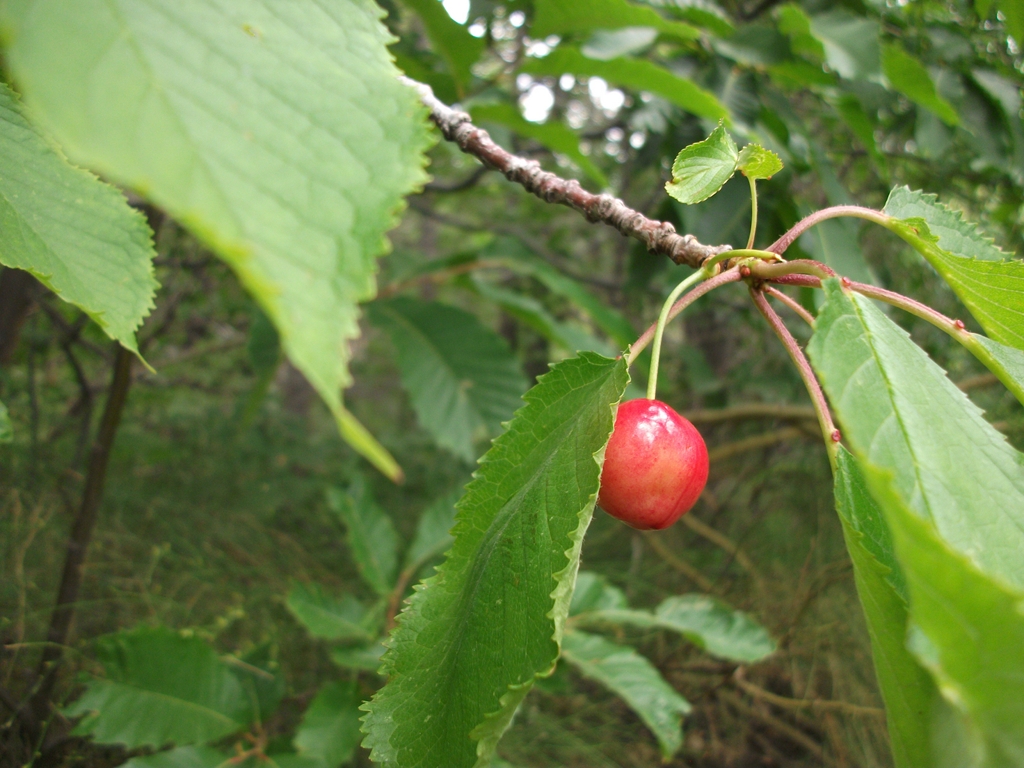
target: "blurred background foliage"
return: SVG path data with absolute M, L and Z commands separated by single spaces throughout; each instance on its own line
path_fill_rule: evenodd
M 432 180 L 410 203 L 378 272 L 381 300 L 370 304 L 353 350 L 347 405 L 401 463 L 406 482 L 396 486 L 375 473 L 343 443 L 325 406 L 280 352 L 273 329 L 227 269 L 172 220 L 148 209 L 157 237 L 158 306 L 139 336 L 152 371 L 137 369 L 116 444 L 75 621 L 73 668 L 95 670 L 90 641 L 102 634 L 148 622 L 189 630 L 236 657 L 265 646 L 286 683 L 283 707 L 265 727 L 269 735 L 288 733 L 324 682 L 354 679 L 295 620 L 284 603 L 295 581 L 369 599 L 324 492 L 363 477 L 404 543 L 412 540 L 420 511 L 461 486 L 518 397 L 550 364 L 581 348 L 614 353 L 653 321 L 664 297 L 687 272 L 567 210 L 540 202 L 442 141 L 430 154 Z M 744 243 L 751 214 L 747 186 L 735 178 L 716 198 L 685 209 L 662 192 L 673 156 L 725 119 L 738 142 L 758 141 L 781 155 L 786 170 L 762 185 L 757 243 L 763 248 L 810 210 L 850 202 L 879 208 L 895 184 L 932 192 L 982 225 L 1008 251 L 1021 254 L 1024 216 L 1024 130 L 1021 109 L 1024 15 L 1018 2 L 816 2 L 676 0 L 614 1 L 383 0 L 398 65 L 449 103 L 458 103 L 503 146 L 711 243 Z M 623 590 L 632 605 L 647 607 L 682 591 L 710 592 L 760 619 L 781 647 L 769 660 L 741 671 L 664 632 L 629 633 L 629 638 L 694 706 L 674 766 L 885 766 L 891 764 L 867 637 L 834 507 L 828 466 L 799 376 L 738 288 L 708 295 L 667 330 L 659 397 L 694 417 L 712 452 L 709 488 L 685 523 L 659 535 L 634 532 L 599 513 L 584 544 L 583 565 Z M 0 315 L 23 299 L 30 307 L 20 327 L 2 318 L 0 397 L 10 411 L 14 440 L 0 446 L 0 686 L 15 699 L 26 692 L 46 629 L 113 357 L 109 341 L 82 313 L 6 269 L 0 279 Z M 566 669 L 529 695 L 499 751 L 519 766 L 649 766 L 661 759 L 655 739 L 620 699 Z M 831 222 L 801 237 L 798 249 L 852 277 L 875 281 L 971 322 L 947 286 L 908 248 L 884 231 Z M 1024 445 L 1024 418 L 1015 402 L 967 353 L 930 326 L 900 315 L 898 319 L 1020 448 Z M 48 765 L 115 765 L 128 754 L 70 738 L 36 762 Z M 371 672 L 354 674 L 363 696 L 379 684 Z M 81 690 L 67 673 L 59 689 L 65 701 Z M 458 342 L 471 336 L 482 351 L 468 355 Z M 4 765 L 21 765 L 21 757 L 0 747 Z M 810 332 L 790 315 L 798 339 Z

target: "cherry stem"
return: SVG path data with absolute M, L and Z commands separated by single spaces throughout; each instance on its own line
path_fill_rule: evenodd
M 696 284 L 706 279 L 711 274 L 702 268 L 678 284 L 669 295 L 662 307 L 656 326 L 649 379 L 647 389 L 647 400 L 655 400 L 657 381 L 664 330 L 670 312 L 679 296 Z
M 696 300 L 714 289 L 726 284 L 740 281 L 741 277 L 738 267 L 733 267 L 728 270 L 708 279 L 701 283 L 672 306 L 668 313 L 666 322 L 672 320 Z M 658 324 L 656 323 L 650 326 L 637 340 L 630 348 L 626 356 L 627 365 L 631 365 L 639 355 L 654 339 L 657 332 Z M 652 365 L 652 374 L 656 373 Z M 652 375 L 652 380 L 657 380 Z
M 753 177 L 747 176 L 750 187 L 752 211 L 751 224 L 746 249 L 752 249 L 754 243 L 758 218 L 758 203 L 756 191 L 756 182 Z
M 891 217 L 877 210 L 859 206 L 843 205 L 826 208 L 815 212 L 802 219 L 767 249 L 775 253 L 782 254 L 800 235 L 813 226 L 828 219 L 843 217 L 853 217 L 867 220 L 886 227 Z
M 764 286 L 764 292 L 785 304 L 808 324 L 812 329 L 815 325 L 815 317 L 797 301 L 788 295 L 777 289 L 771 286 Z
M 768 302 L 761 290 L 751 286 L 750 293 L 755 305 L 783 343 L 800 374 L 810 395 L 819 423 L 829 456 L 830 462 L 835 465 L 835 446 L 839 439 L 839 433 L 832 419 L 824 394 L 811 366 L 804 353 L 782 320 Z

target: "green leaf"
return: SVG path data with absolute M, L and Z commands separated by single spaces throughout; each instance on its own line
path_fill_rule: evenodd
M 569 611 L 570 616 L 585 612 L 608 609 L 628 609 L 627 599 L 622 590 L 609 583 L 605 577 L 589 571 L 580 571 L 578 576 Z
M 1015 0 L 998 0 L 998 6 L 1005 19 L 1005 25 L 1007 30 L 1017 43 L 1019 47 L 1024 44 L 1024 8 L 1020 3 Z
M 835 503 L 854 570 L 856 585 L 867 624 L 877 678 L 886 706 L 886 715 L 894 762 L 897 768 L 914 768 L 933 764 L 930 737 L 931 715 L 941 704 L 935 683 L 906 647 L 908 613 L 906 584 L 896 558 L 890 533 L 882 512 L 872 497 L 855 458 L 841 445 L 837 449 L 835 479 Z
M 664 9 L 674 16 L 682 19 L 690 23 L 708 30 L 713 34 L 722 37 L 727 37 L 735 33 L 735 28 L 724 10 L 717 4 L 708 0 L 645 0 L 648 4 Z
M 865 471 L 873 494 L 884 510 L 910 592 L 911 618 L 919 631 L 911 635 L 911 648 L 920 661 L 931 671 L 946 699 L 969 721 L 971 733 L 983 743 L 983 755 L 978 764 L 988 766 L 1019 766 L 1024 758 L 1024 624 L 1024 591 L 981 571 L 975 559 L 951 548 L 931 523 L 911 510 L 890 485 L 887 474 L 872 467 Z
M 455 82 L 460 99 L 466 95 L 466 89 L 472 78 L 471 66 L 480 58 L 486 44 L 485 39 L 473 37 L 465 26 L 453 20 L 439 0 L 402 0 L 403 4 L 415 11 L 422 21 L 425 30 L 435 51 L 444 59 Z
M 800 6 L 794 3 L 788 3 L 778 7 L 778 30 L 789 38 L 792 51 L 797 55 L 802 56 L 815 63 L 819 63 L 825 60 L 825 50 L 821 41 L 813 35 L 810 18 Z
M 404 570 L 413 573 L 432 559 L 441 555 L 448 549 L 454 540 L 450 533 L 455 521 L 455 505 L 462 494 L 462 489 L 457 489 L 438 499 L 421 514 L 417 524 L 416 532 L 406 554 Z
M 874 136 L 875 124 L 859 99 L 851 94 L 843 94 L 837 98 L 834 105 L 837 112 L 856 137 L 866 148 L 876 168 L 884 175 L 886 171 L 886 161 L 878 147 Z
M 152 234 L 142 213 L 131 208 L 121 193 L 85 171 L 69 165 L 57 149 L 25 119 L 17 96 L 4 84 L 0 82 L 0 264 L 28 271 L 63 299 L 77 306 L 98 324 L 108 336 L 137 354 L 135 332 L 152 309 L 157 282 L 153 275 L 153 255 Z
M 577 49 L 565 45 L 561 45 L 545 57 L 528 59 L 519 70 L 525 74 L 558 76 L 567 73 L 582 77 L 599 76 L 615 86 L 650 92 L 661 96 L 690 113 L 710 119 L 728 119 L 728 111 L 714 95 L 698 86 L 690 80 L 681 77 L 647 60 L 620 58 L 604 61 L 587 58 Z M 565 3 L 566 8 L 575 4 Z
M 646 50 L 654 43 L 658 35 L 658 30 L 650 27 L 627 27 L 616 30 L 595 30 L 579 50 L 590 59 L 609 60 L 620 57 L 642 54 Z
M 1014 585 L 1024 584 L 1024 478 L 1024 460 L 984 418 L 982 414 L 908 336 L 866 298 L 845 294 L 837 279 L 824 280 L 827 301 L 819 314 L 808 352 L 832 404 L 844 437 L 862 464 L 870 464 L 892 473 L 896 492 L 917 513 L 933 522 L 942 536 L 954 549 L 971 557 L 981 569 Z
M 879 80 L 881 73 L 879 40 L 879 23 L 874 19 L 854 14 L 841 8 L 811 17 L 811 32 L 823 45 L 826 63 L 842 77 L 851 80 Z
M 448 768 L 486 764 L 517 707 L 538 676 L 550 674 L 557 659 L 576 574 L 582 539 L 593 513 L 603 452 L 612 428 L 614 407 L 628 383 L 625 363 L 586 352 L 553 366 L 524 397 L 526 403 L 484 457 L 458 508 L 454 545 L 435 575 L 418 587 L 390 637 L 384 662 L 389 681 L 366 707 L 364 746 L 372 749 L 372 759 L 385 765 Z
M 666 190 L 671 197 L 684 204 L 693 204 L 701 202 L 717 193 L 736 171 L 739 158 L 737 147 L 725 127 L 721 122 L 707 139 L 690 145 L 681 150 L 676 157 L 672 167 L 672 180 L 665 185 Z
M 363 579 L 380 597 L 389 595 L 394 585 L 398 569 L 398 536 L 390 517 L 378 506 L 362 476 L 356 475 L 346 492 L 330 487 L 327 492 L 328 505 L 344 522 L 346 529 L 346 541 Z
M 210 741 L 240 730 L 247 722 L 249 708 L 246 696 L 238 680 L 204 640 L 180 635 L 164 627 L 140 627 L 133 630 L 103 637 L 97 641 L 97 654 L 107 677 L 91 681 L 82 696 L 63 711 L 67 717 L 85 716 L 73 731 L 81 735 L 90 734 L 99 743 L 121 743 L 132 749 L 143 746 L 161 746 L 169 742 L 185 745 Z
M 734 610 L 720 601 L 705 595 L 692 594 L 670 597 L 663 601 L 654 612 L 625 609 L 599 609 L 577 615 L 572 619 L 575 626 L 627 625 L 650 630 L 666 630 L 676 632 L 714 656 L 749 663 L 761 660 L 776 650 L 776 645 L 763 627 L 745 613 Z
M 424 151 L 432 141 L 417 94 L 400 83 L 386 46 L 391 39 L 379 19 L 383 11 L 369 0 L 287 3 L 258 0 L 242 3 L 117 0 L 9 0 L 0 12 L 9 46 L 4 58 L 33 112 L 60 141 L 71 158 L 140 193 L 192 229 L 230 265 L 278 329 L 287 355 L 329 405 L 344 438 L 392 479 L 401 476 L 396 463 L 342 405 L 340 390 L 350 383 L 348 341 L 358 334 L 358 303 L 375 295 L 374 259 L 388 247 L 383 234 L 393 226 L 404 196 L 425 182 Z
M 664 758 L 668 760 L 682 745 L 682 717 L 691 711 L 691 705 L 670 686 L 651 663 L 632 648 L 618 645 L 602 637 L 573 630 L 564 634 L 562 656 L 584 676 L 601 684 L 623 699 L 637 714 L 657 738 Z
M 0 400 L 0 444 L 13 442 L 13 430 L 8 410 L 4 403 Z
M 782 162 L 777 154 L 756 144 L 747 144 L 739 153 L 736 166 L 745 176 L 754 180 L 769 179 L 784 168 Z
M 217 768 L 230 761 L 231 756 L 213 748 L 202 746 L 185 746 L 164 751 L 153 754 L 133 757 L 124 764 L 124 768 Z
M 884 74 L 894 88 L 915 103 L 932 112 L 948 125 L 955 126 L 960 122 L 958 114 L 951 104 L 938 94 L 927 70 L 919 61 L 908 53 L 897 43 L 887 43 L 881 47 L 881 66 Z
M 381 666 L 381 658 L 386 649 L 380 642 L 369 646 L 340 648 L 333 649 L 331 653 L 331 659 L 334 663 L 343 668 L 377 673 Z
M 286 606 L 293 615 L 307 630 L 315 638 L 348 642 L 368 642 L 374 638 L 365 626 L 368 616 L 366 608 L 351 595 L 344 595 L 340 598 L 330 597 L 319 584 L 312 583 L 307 585 L 297 581 L 292 587 L 286 600 Z
M 494 435 L 519 406 L 527 384 L 517 361 L 502 338 L 481 324 L 475 315 L 448 305 L 405 297 L 370 303 L 368 310 L 371 321 L 388 332 L 397 353 L 397 360 L 404 387 L 409 395 L 420 423 L 441 446 L 469 463 L 477 457 L 476 443 Z
M 1018 349 L 1000 344 L 984 336 L 976 334 L 970 334 L 970 343 L 965 344 L 1014 395 L 1024 405 L 1024 352 Z
M 274 657 L 272 645 L 268 642 L 257 646 L 240 658 L 227 660 L 231 663 L 231 669 L 242 685 L 249 702 L 256 722 L 264 723 L 275 712 L 286 691 L 285 679 L 279 663 Z
M 296 731 L 293 743 L 300 756 L 315 758 L 330 768 L 346 763 L 351 759 L 360 740 L 360 716 L 359 707 L 362 701 L 355 681 L 328 683 L 322 687 L 307 709 Z
M 993 340 L 1024 350 L 1024 261 L 1009 258 L 971 223 L 964 220 L 960 213 L 952 210 L 937 202 L 936 196 L 910 190 L 906 186 L 892 189 L 883 212 L 895 218 L 885 225 L 916 248 L 944 278 Z
M 591 159 L 580 150 L 579 138 L 575 132 L 561 123 L 551 122 L 540 124 L 527 121 L 515 106 L 504 103 L 473 106 L 470 110 L 474 123 L 490 121 L 510 128 L 522 136 L 534 139 L 544 146 L 569 158 L 588 176 L 602 188 L 609 187 L 609 182 L 605 175 Z
M 697 40 L 701 32 L 688 24 L 666 19 L 649 7 L 638 6 L 622 0 L 575 0 L 569 3 L 558 0 L 534 0 L 535 13 L 530 31 L 532 36 L 539 39 L 552 34 L 580 33 L 598 29 L 618 29 L 630 27 L 651 27 L 663 34 L 685 40 Z

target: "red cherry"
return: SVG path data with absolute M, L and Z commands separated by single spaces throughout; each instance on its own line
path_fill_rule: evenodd
M 708 476 L 709 462 L 706 445 L 694 425 L 663 402 L 647 399 L 636 399 L 622 404 L 618 409 L 613 432 L 606 450 L 598 502 L 606 512 L 635 528 L 644 530 L 666 528 L 691 509 L 704 488 Z

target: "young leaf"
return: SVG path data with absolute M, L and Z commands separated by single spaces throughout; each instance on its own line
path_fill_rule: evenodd
M 835 477 L 835 503 L 854 570 L 856 585 L 867 624 L 877 678 L 886 706 L 886 715 L 894 762 L 897 768 L 912 768 L 933 764 L 930 737 L 931 715 L 942 703 L 934 681 L 906 648 L 908 612 L 906 584 L 896 558 L 890 533 L 882 512 L 872 497 L 856 460 L 841 444 L 838 449 Z
M 970 721 L 970 732 L 981 740 L 984 757 L 980 764 L 995 766 L 1019 765 L 1024 757 L 1024 645 L 1024 591 L 978 569 L 975 559 L 951 548 L 930 522 L 913 512 L 888 483 L 888 474 L 870 467 L 866 472 L 872 493 L 883 508 L 909 588 L 911 618 L 919 631 L 911 635 L 910 647 L 921 662 L 931 671 L 945 696 Z
M 142 213 L 131 208 L 121 193 L 85 171 L 69 165 L 54 147 L 24 118 L 17 96 L 4 84 L 0 82 L 0 264 L 29 271 L 63 299 L 75 305 L 91 317 L 108 336 L 133 352 L 137 352 L 135 332 L 152 308 L 157 282 L 153 275 L 153 255 L 152 234 Z
M 357 474 L 346 492 L 331 487 L 327 492 L 328 505 L 344 522 L 346 529 L 346 541 L 361 575 L 366 583 L 380 596 L 388 596 L 394 585 L 398 568 L 398 535 L 388 515 L 379 507 L 362 477 Z
M 8 410 L 4 403 L 0 400 L 0 444 L 13 442 L 13 430 Z
M 426 180 L 423 152 L 432 141 L 416 93 L 400 83 L 386 46 L 391 39 L 379 18 L 384 12 L 369 0 L 339 0 L 333 3 L 279 3 L 263 0 L 235 4 L 201 0 L 185 4 L 172 0 L 112 5 L 102 0 L 55 4 L 38 0 L 11 0 L 0 7 L 6 38 L 5 61 L 31 109 L 61 142 L 70 157 L 139 192 L 193 230 L 231 266 L 279 330 L 285 351 L 329 406 L 345 439 L 391 478 L 402 474 L 392 458 L 343 406 L 340 393 L 350 382 L 348 341 L 358 334 L 358 303 L 375 295 L 374 260 L 388 246 L 383 234 L 392 227 L 403 197 Z
M 737 169 L 749 178 L 756 180 L 769 179 L 783 169 L 783 164 L 777 154 L 756 144 L 747 144 L 739 153 L 737 161 Z
M 933 522 L 941 535 L 955 550 L 970 556 L 981 569 L 1014 585 L 1024 585 L 1024 562 L 1018 554 L 1024 550 L 1024 460 L 984 418 L 982 414 L 908 336 L 866 298 L 846 295 L 836 279 L 824 281 L 827 301 L 818 316 L 815 332 L 808 346 L 809 355 L 829 397 L 846 441 L 862 464 L 872 464 L 893 474 L 895 492 L 917 513 Z
M 935 85 L 925 66 L 908 53 L 897 43 L 883 44 L 881 51 L 881 64 L 883 73 L 893 87 L 918 105 L 932 112 L 948 125 L 955 126 L 959 124 L 959 117 L 952 105 L 936 92 Z
M 532 36 L 539 39 L 552 34 L 578 33 L 601 29 L 618 29 L 632 27 L 651 27 L 666 35 L 685 40 L 694 40 L 700 38 L 700 31 L 685 23 L 667 20 L 652 9 L 630 3 L 625 0 L 575 0 L 569 3 L 558 0 L 535 0 L 535 12 L 531 32 Z
M 623 699 L 639 716 L 657 738 L 666 762 L 682 745 L 682 717 L 691 711 L 691 705 L 670 686 L 652 664 L 632 648 L 615 644 L 602 637 L 573 630 L 564 634 L 562 656 L 584 676 L 601 684 Z
M 444 554 L 453 541 L 450 531 L 455 521 L 455 505 L 462 494 L 461 488 L 453 491 L 437 500 L 421 513 L 413 540 L 406 554 L 404 570 L 413 573 L 434 558 Z
M 91 680 L 82 696 L 63 711 L 67 717 L 85 716 L 74 729 L 77 734 L 90 734 L 99 743 L 121 743 L 132 749 L 143 746 L 159 747 L 169 742 L 185 745 L 212 741 L 239 730 L 247 724 L 250 710 L 247 698 L 238 680 L 205 641 L 194 637 L 184 637 L 164 627 L 140 627 L 133 630 L 103 637 L 97 643 L 97 654 L 106 674 L 106 678 Z
M 537 123 L 527 121 L 516 107 L 511 104 L 500 103 L 475 106 L 470 110 L 474 123 L 490 121 L 510 128 L 522 136 L 536 140 L 544 146 L 569 158 L 602 189 L 609 185 L 607 177 L 593 161 L 580 150 L 579 136 L 567 126 L 557 122 Z M 437 0 L 427 0 L 432 3 Z
M 626 625 L 653 630 L 659 629 L 677 632 L 714 656 L 749 663 L 758 661 L 776 651 L 776 645 L 763 627 L 746 614 L 732 609 L 723 603 L 705 595 L 692 594 L 669 597 L 660 604 L 654 612 L 628 609 L 597 609 L 574 616 L 574 624 L 579 626 Z
M 295 733 L 293 743 L 299 755 L 316 759 L 329 768 L 333 768 L 351 760 L 360 739 L 360 714 L 359 709 L 362 699 L 358 692 L 355 681 L 328 683 L 321 688 L 307 709 Z
M 403 384 L 411 399 L 419 421 L 441 446 L 470 463 L 477 457 L 476 443 L 494 435 L 519 406 L 527 384 L 517 361 L 502 338 L 481 324 L 476 316 L 452 306 L 405 297 L 368 304 L 368 314 L 374 324 L 388 332 L 395 347 Z
M 320 585 L 314 583 L 307 585 L 297 581 L 293 586 L 286 600 L 286 606 L 293 615 L 307 630 L 313 637 L 346 642 L 369 642 L 374 636 L 366 629 L 367 612 L 365 607 L 350 595 L 344 595 L 340 598 L 334 598 L 328 595 Z
M 997 341 L 1024 350 L 1024 261 L 1012 259 L 998 248 L 971 223 L 964 220 L 959 212 L 954 211 L 937 202 L 937 196 L 910 190 L 905 186 L 892 189 L 883 211 L 898 220 L 887 225 L 921 253 L 949 284 L 990 336 Z
M 667 69 L 645 59 L 618 58 L 606 61 L 602 61 L 585 57 L 579 50 L 566 45 L 561 45 L 546 57 L 528 59 L 518 70 L 525 74 L 558 76 L 566 72 L 581 77 L 600 77 L 613 85 L 658 94 L 691 114 L 714 120 L 728 119 L 728 111 L 714 94 L 700 87 L 690 80 L 679 76 Z
M 213 748 L 202 746 L 183 746 L 149 755 L 141 755 L 133 757 L 124 764 L 124 768 L 217 768 L 230 761 L 231 756 Z
M 612 431 L 614 406 L 628 383 L 625 363 L 584 352 L 553 367 L 524 398 L 526 403 L 487 453 L 459 505 L 452 549 L 436 573 L 416 590 L 390 638 L 383 666 L 390 680 L 366 707 L 364 746 L 372 749 L 372 759 L 388 765 L 427 768 L 462 768 L 487 763 L 516 708 L 538 677 L 551 673 L 556 660 L 578 566 L 582 538 L 593 514 L 604 447 Z
M 670 196 L 682 203 L 689 204 L 699 203 L 717 193 L 735 172 L 739 158 L 736 145 L 721 122 L 707 139 L 690 145 L 679 152 L 672 166 L 672 180 L 665 185 L 666 190 Z

